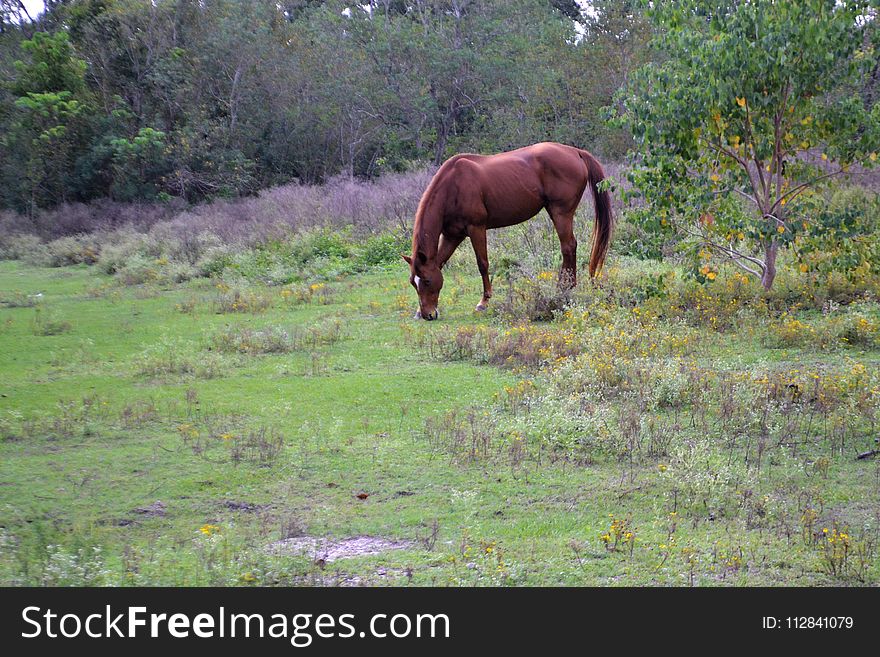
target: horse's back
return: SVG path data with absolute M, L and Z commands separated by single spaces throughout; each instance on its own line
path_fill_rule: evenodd
M 449 161 L 456 172 L 461 186 L 459 191 L 471 196 L 478 193 L 486 210 L 488 228 L 494 228 L 516 224 L 535 216 L 544 206 L 562 204 L 573 208 L 579 201 L 586 184 L 586 169 L 577 149 L 552 142 L 545 142 L 494 155 L 462 154 Z

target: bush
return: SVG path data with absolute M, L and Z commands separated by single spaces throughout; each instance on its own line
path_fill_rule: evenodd
M 533 321 L 550 321 L 558 314 L 562 312 L 571 301 L 573 293 L 567 286 L 559 284 L 557 274 L 552 271 L 541 271 L 535 275 L 519 278 L 512 282 L 508 288 L 505 296 L 497 305 L 498 311 L 502 316 L 518 321 L 526 320 Z
M 76 236 L 63 237 L 48 243 L 45 247 L 48 266 L 57 267 L 80 264 L 94 264 L 99 260 L 100 246 L 96 238 L 88 235 L 80 235 Z
M 405 236 L 397 233 L 387 233 L 385 234 L 372 236 L 366 240 L 359 255 L 359 261 L 366 267 L 370 267 L 389 264 L 396 264 L 401 262 L 400 254 L 409 252 L 411 247 Z
M 23 260 L 32 253 L 43 252 L 44 246 L 39 237 L 31 234 L 4 234 L 0 231 L 0 259 L 5 260 Z

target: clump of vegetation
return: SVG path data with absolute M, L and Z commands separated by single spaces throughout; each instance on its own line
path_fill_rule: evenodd
M 225 370 L 224 363 L 219 354 L 212 352 L 203 352 L 196 343 L 182 338 L 165 336 L 157 342 L 148 346 L 133 359 L 133 367 L 136 374 L 146 377 L 159 377 L 187 375 L 207 379 L 221 377 Z
M 212 347 L 221 352 L 248 354 L 278 354 L 299 351 L 333 345 L 342 337 L 341 322 L 337 319 L 322 322 L 305 327 L 296 326 L 288 328 L 271 325 L 256 329 L 245 326 L 228 326 L 214 334 L 211 339 Z
M 36 305 L 31 323 L 31 328 L 34 335 L 43 336 L 51 336 L 66 333 L 72 329 L 72 325 L 69 321 L 59 318 L 56 312 L 41 305 Z
M 9 308 L 27 308 L 37 306 L 40 302 L 42 297 L 41 293 L 29 294 L 15 289 L 14 291 L 7 293 L 0 299 L 0 303 Z
M 258 291 L 246 285 L 230 285 L 222 281 L 216 284 L 217 294 L 213 303 L 214 311 L 221 314 L 232 313 L 242 313 L 259 314 L 268 310 L 276 300 L 267 293 Z

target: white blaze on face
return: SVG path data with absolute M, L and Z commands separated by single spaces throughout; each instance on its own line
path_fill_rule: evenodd
M 419 289 L 420 283 L 421 280 L 419 276 L 415 276 L 414 279 L 414 280 L 417 290 Z

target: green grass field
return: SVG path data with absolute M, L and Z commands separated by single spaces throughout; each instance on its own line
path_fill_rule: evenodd
M 514 329 L 519 323 L 497 310 L 475 315 L 479 281 L 469 256 L 457 256 L 441 301 L 441 322 L 413 321 L 415 299 L 402 264 L 296 289 L 250 284 L 239 298 L 219 280 L 199 279 L 175 285 L 121 285 L 92 267 L 32 268 L 17 262 L 0 262 L 0 444 L 0 578 L 5 584 L 318 585 L 782 585 L 875 584 L 880 578 L 876 547 L 880 518 L 880 472 L 876 460 L 854 457 L 876 445 L 872 411 L 877 405 L 876 347 L 769 346 L 765 324 L 712 331 L 695 324 L 658 320 L 644 330 L 671 345 L 661 358 L 645 351 L 633 363 L 653 363 L 685 381 L 649 403 L 639 403 L 638 369 L 573 402 L 566 390 L 584 373 L 571 362 L 624 363 L 624 352 L 606 340 L 633 319 L 632 308 L 589 306 L 576 329 L 592 339 L 575 355 L 542 358 L 542 366 L 492 361 L 471 344 L 454 350 L 455 342 Z M 701 382 L 705 373 L 782 371 L 793 367 L 843 382 L 833 409 L 806 410 L 806 387 L 791 383 L 773 398 L 772 416 L 745 421 L 736 414 L 754 410 L 737 397 L 731 410 Z M 366 536 L 407 542 L 403 549 L 326 561 L 270 548 L 276 541 L 303 536 L 336 540 Z M 576 334 L 570 316 L 528 325 L 548 351 L 563 349 L 550 336 Z M 823 321 L 820 313 L 804 310 L 799 315 L 805 327 Z M 662 389 L 664 379 L 649 379 L 642 392 Z M 679 332 L 690 346 L 675 347 Z

